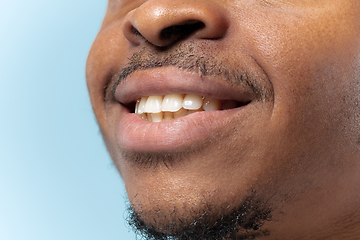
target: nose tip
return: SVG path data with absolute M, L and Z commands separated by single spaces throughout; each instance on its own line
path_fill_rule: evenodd
M 176 42 L 186 38 L 192 37 L 200 39 L 217 39 L 222 37 L 227 30 L 228 26 L 225 14 L 221 11 L 219 7 L 208 2 L 204 3 L 194 3 L 192 0 L 191 3 L 168 3 L 171 1 L 162 0 L 158 1 L 149 0 L 137 8 L 127 14 L 123 22 L 123 34 L 131 43 L 139 44 L 142 38 L 153 45 L 161 47 L 168 46 Z

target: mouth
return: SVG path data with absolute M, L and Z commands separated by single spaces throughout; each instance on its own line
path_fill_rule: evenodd
M 150 122 L 158 122 L 171 121 L 175 119 L 189 115 L 196 112 L 209 111 L 216 111 L 232 109 L 244 106 L 249 102 L 239 102 L 235 100 L 223 100 L 211 98 L 195 94 L 168 94 L 166 95 L 158 95 L 146 96 L 142 97 L 135 102 L 137 103 L 131 103 L 128 107 L 132 113 L 134 113 L 144 120 Z
M 204 77 L 185 72 L 179 69 L 168 67 L 170 68 L 153 69 L 134 73 L 118 86 L 115 92 L 114 97 L 118 112 L 116 119 L 115 130 L 118 145 L 122 151 L 139 152 L 174 152 L 189 151 L 190 148 L 195 149 L 200 146 L 205 146 L 208 141 L 214 142 L 225 136 L 229 136 L 236 126 L 244 125 L 252 114 L 254 104 L 261 103 L 253 92 L 241 84 L 235 86 L 230 83 L 218 78 Z

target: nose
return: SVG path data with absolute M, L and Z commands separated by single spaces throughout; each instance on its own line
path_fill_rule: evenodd
M 218 39 L 224 36 L 228 28 L 228 23 L 223 9 L 217 4 L 210 1 L 188 0 L 183 1 L 179 0 L 149 0 L 127 14 L 123 22 L 123 34 L 129 41 L 135 44 L 139 44 L 144 39 L 148 42 L 156 46 L 165 47 L 186 38 L 209 39 Z

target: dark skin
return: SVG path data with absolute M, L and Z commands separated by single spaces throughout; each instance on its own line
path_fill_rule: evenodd
M 266 217 L 258 218 L 257 227 L 246 228 L 254 217 L 248 210 L 241 224 L 236 222 L 232 232 L 221 238 L 292 239 L 356 239 L 360 234 L 359 222 L 360 163 L 360 111 L 359 107 L 360 55 L 360 2 L 356 0 L 210 0 L 181 1 L 167 0 L 110 0 L 102 26 L 89 54 L 86 75 L 91 102 L 107 148 L 124 181 L 131 206 L 143 225 L 160 234 L 179 236 L 194 222 L 202 223 L 196 231 L 206 231 L 205 226 L 218 222 L 221 217 L 237 216 L 238 211 L 251 202 L 251 208 L 259 217 L 266 213 Z M 134 102 L 143 96 L 164 95 L 169 93 L 194 94 L 220 99 L 233 99 L 243 104 L 230 110 L 194 113 L 169 122 L 154 123 L 146 122 L 133 113 Z M 208 213 L 207 223 L 199 221 L 204 212 Z M 198 235 L 198 239 L 211 237 Z

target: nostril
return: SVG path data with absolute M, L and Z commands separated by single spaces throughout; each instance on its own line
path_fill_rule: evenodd
M 136 36 L 141 36 L 141 34 L 136 28 L 132 26 L 131 28 L 131 32 Z
M 138 45 L 146 42 L 158 47 L 170 47 L 178 41 L 186 39 L 218 39 L 224 36 L 228 28 L 228 24 L 227 17 L 222 8 L 216 3 L 210 3 L 214 1 L 203 1 L 203 3 L 192 3 L 192 1 L 179 1 L 158 0 L 154 1 L 146 1 L 137 8 L 127 13 L 123 21 L 122 30 L 125 37 L 133 44 Z
M 163 40 L 167 40 L 176 41 L 184 38 L 188 36 L 196 31 L 205 27 L 205 25 L 203 22 L 196 20 L 189 20 L 179 24 L 170 26 L 164 29 L 160 32 L 160 38 Z

